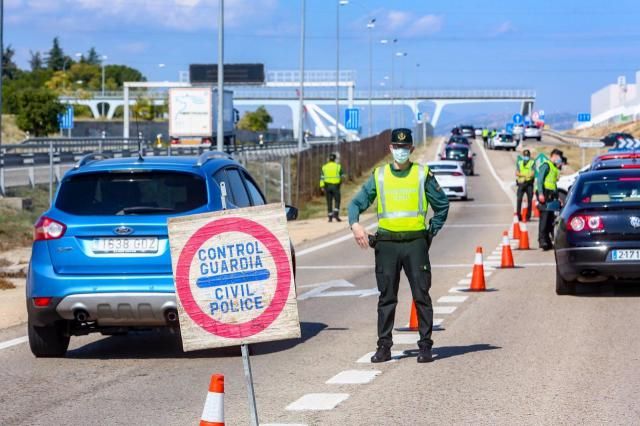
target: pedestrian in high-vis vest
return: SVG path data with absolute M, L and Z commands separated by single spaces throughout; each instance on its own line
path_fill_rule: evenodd
M 377 168 L 348 206 L 349 222 L 357 244 L 364 249 L 370 246 L 375 249 L 375 273 L 379 292 L 377 329 L 378 333 L 377 350 L 370 360 L 375 363 L 391 360 L 392 336 L 401 269 L 408 279 L 418 315 L 419 335 L 417 361 L 421 363 L 432 361 L 433 306 L 429 293 L 431 282 L 431 270 L 428 253 L 433 238 L 443 226 L 448 215 L 449 201 L 428 167 L 411 162 L 409 158 L 414 149 L 411 130 L 400 128 L 392 131 L 390 149 L 394 162 Z M 359 217 L 377 198 L 378 232 L 371 236 L 359 222 Z M 429 205 L 435 214 L 427 227 L 426 216 Z
M 521 213 L 522 211 L 522 202 L 525 194 L 527 197 L 527 203 L 528 207 L 527 212 L 526 221 L 529 222 L 532 214 L 532 208 L 535 172 L 534 168 L 535 162 L 532 158 L 529 150 L 525 149 L 522 156 L 517 160 L 516 165 L 517 197 L 517 204 L 516 209 L 519 221 L 523 220 Z
M 555 216 L 555 209 L 551 208 L 551 203 L 558 201 L 558 195 L 557 184 L 562 166 L 568 162 L 562 151 L 558 149 L 554 149 L 551 153 L 550 159 L 546 159 L 538 168 L 537 190 L 536 194 L 539 202 L 540 216 L 538 240 L 540 248 L 546 251 L 553 248 L 552 242 L 552 238 Z
M 330 223 L 334 219 L 339 222 L 342 222 L 339 216 L 341 197 L 340 189 L 343 176 L 341 165 L 336 162 L 336 154 L 330 154 L 328 162 L 322 166 L 320 182 L 320 188 L 325 192 L 327 205 L 328 216 L 328 220 Z

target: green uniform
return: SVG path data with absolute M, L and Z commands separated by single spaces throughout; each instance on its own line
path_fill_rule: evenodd
M 340 209 L 341 197 L 341 182 L 343 174 L 341 165 L 334 161 L 328 161 L 322 168 L 321 172 L 320 185 L 325 191 L 328 215 L 329 219 L 338 218 Z
M 530 159 L 527 163 L 523 159 L 519 159 L 516 164 L 517 170 L 521 176 L 517 176 L 517 200 L 516 211 L 520 222 L 524 219 L 521 214 L 522 212 L 522 202 L 525 194 L 527 198 L 527 204 L 528 206 L 526 220 L 530 221 L 532 213 L 533 187 L 535 174 L 534 169 L 535 161 Z
M 557 200 L 558 196 L 557 187 L 557 182 L 560 170 L 553 162 L 546 160 L 539 166 L 539 173 L 537 183 L 537 193 L 545 195 L 545 203 L 540 203 L 540 216 L 538 242 L 541 248 L 549 248 L 552 244 L 552 236 L 555 217 L 555 212 L 547 208 L 547 204 L 551 201 Z
M 413 164 L 404 170 L 395 170 L 392 166 L 376 169 L 349 205 L 348 210 L 350 225 L 359 222 L 359 216 L 378 198 L 379 226 L 375 251 L 375 269 L 377 285 L 380 292 L 378 304 L 378 346 L 391 347 L 393 343 L 392 337 L 400 275 L 403 268 L 409 281 L 418 316 L 420 339 L 417 344 L 422 347 L 432 347 L 433 309 L 429 291 L 431 284 L 431 272 L 428 254 L 431 238 L 438 233 L 444 224 L 448 215 L 449 201 L 431 172 L 425 167 L 423 179 L 417 165 Z M 428 205 L 435 212 L 427 230 L 425 224 L 425 215 Z M 378 197 L 382 169 L 384 194 Z M 413 204 L 413 211 L 406 211 L 407 207 Z M 416 219 L 421 218 L 422 227 Z M 394 218 L 399 220 L 384 220 Z

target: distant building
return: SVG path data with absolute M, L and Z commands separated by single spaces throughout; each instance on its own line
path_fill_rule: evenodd
M 591 96 L 591 109 L 592 121 L 589 123 L 576 123 L 576 127 L 583 127 L 603 125 L 610 123 L 617 123 L 627 121 L 634 121 L 640 118 L 640 70 L 636 74 L 636 81 L 632 83 L 627 82 L 626 77 L 622 76 L 618 77 L 617 83 L 608 85 L 601 89 L 595 92 Z

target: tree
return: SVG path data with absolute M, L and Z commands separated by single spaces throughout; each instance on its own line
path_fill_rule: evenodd
M 122 88 L 124 82 L 135 82 L 146 81 L 146 79 L 141 72 L 133 68 L 123 65 L 107 65 L 105 68 L 105 79 L 112 79 L 116 84 L 118 88 Z
M 47 64 L 47 68 L 54 71 L 61 71 L 65 66 L 65 61 L 69 62 L 70 58 L 65 56 L 63 49 L 60 46 L 58 37 L 53 38 L 53 44 L 47 55 L 47 59 L 46 60 Z
M 260 106 L 257 110 L 253 112 L 247 111 L 239 121 L 237 127 L 242 130 L 247 130 L 256 132 L 265 131 L 268 129 L 268 124 L 272 122 L 273 120 L 271 116 L 268 112 L 264 106 Z
M 20 92 L 17 97 L 18 111 L 16 119 L 16 123 L 21 130 L 30 132 L 33 136 L 45 136 L 55 132 L 58 128 L 58 115 L 64 111 L 65 107 L 59 102 L 56 94 L 49 90 L 42 88 L 35 89 L 31 88 Z
M 19 70 L 17 66 L 13 60 L 15 54 L 15 50 L 9 44 L 4 50 L 2 56 L 2 65 L 3 67 L 2 72 L 2 76 L 10 79 L 14 79 L 17 75 Z
M 31 70 L 31 71 L 35 71 L 40 70 L 43 68 L 43 61 L 42 56 L 40 52 L 34 52 L 30 50 L 30 58 L 29 62 Z
M 133 106 L 132 109 L 134 119 L 140 120 L 151 121 L 154 119 L 154 109 L 151 100 L 145 97 L 140 97 Z
M 87 54 L 88 55 L 82 57 L 85 63 L 98 66 L 100 65 L 102 60 L 101 58 L 94 47 L 91 47 Z

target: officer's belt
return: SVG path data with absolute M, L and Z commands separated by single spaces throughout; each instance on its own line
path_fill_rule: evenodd
M 384 231 L 376 233 L 376 241 L 410 241 L 418 239 L 427 238 L 427 229 L 422 231 L 414 231 L 398 232 Z

